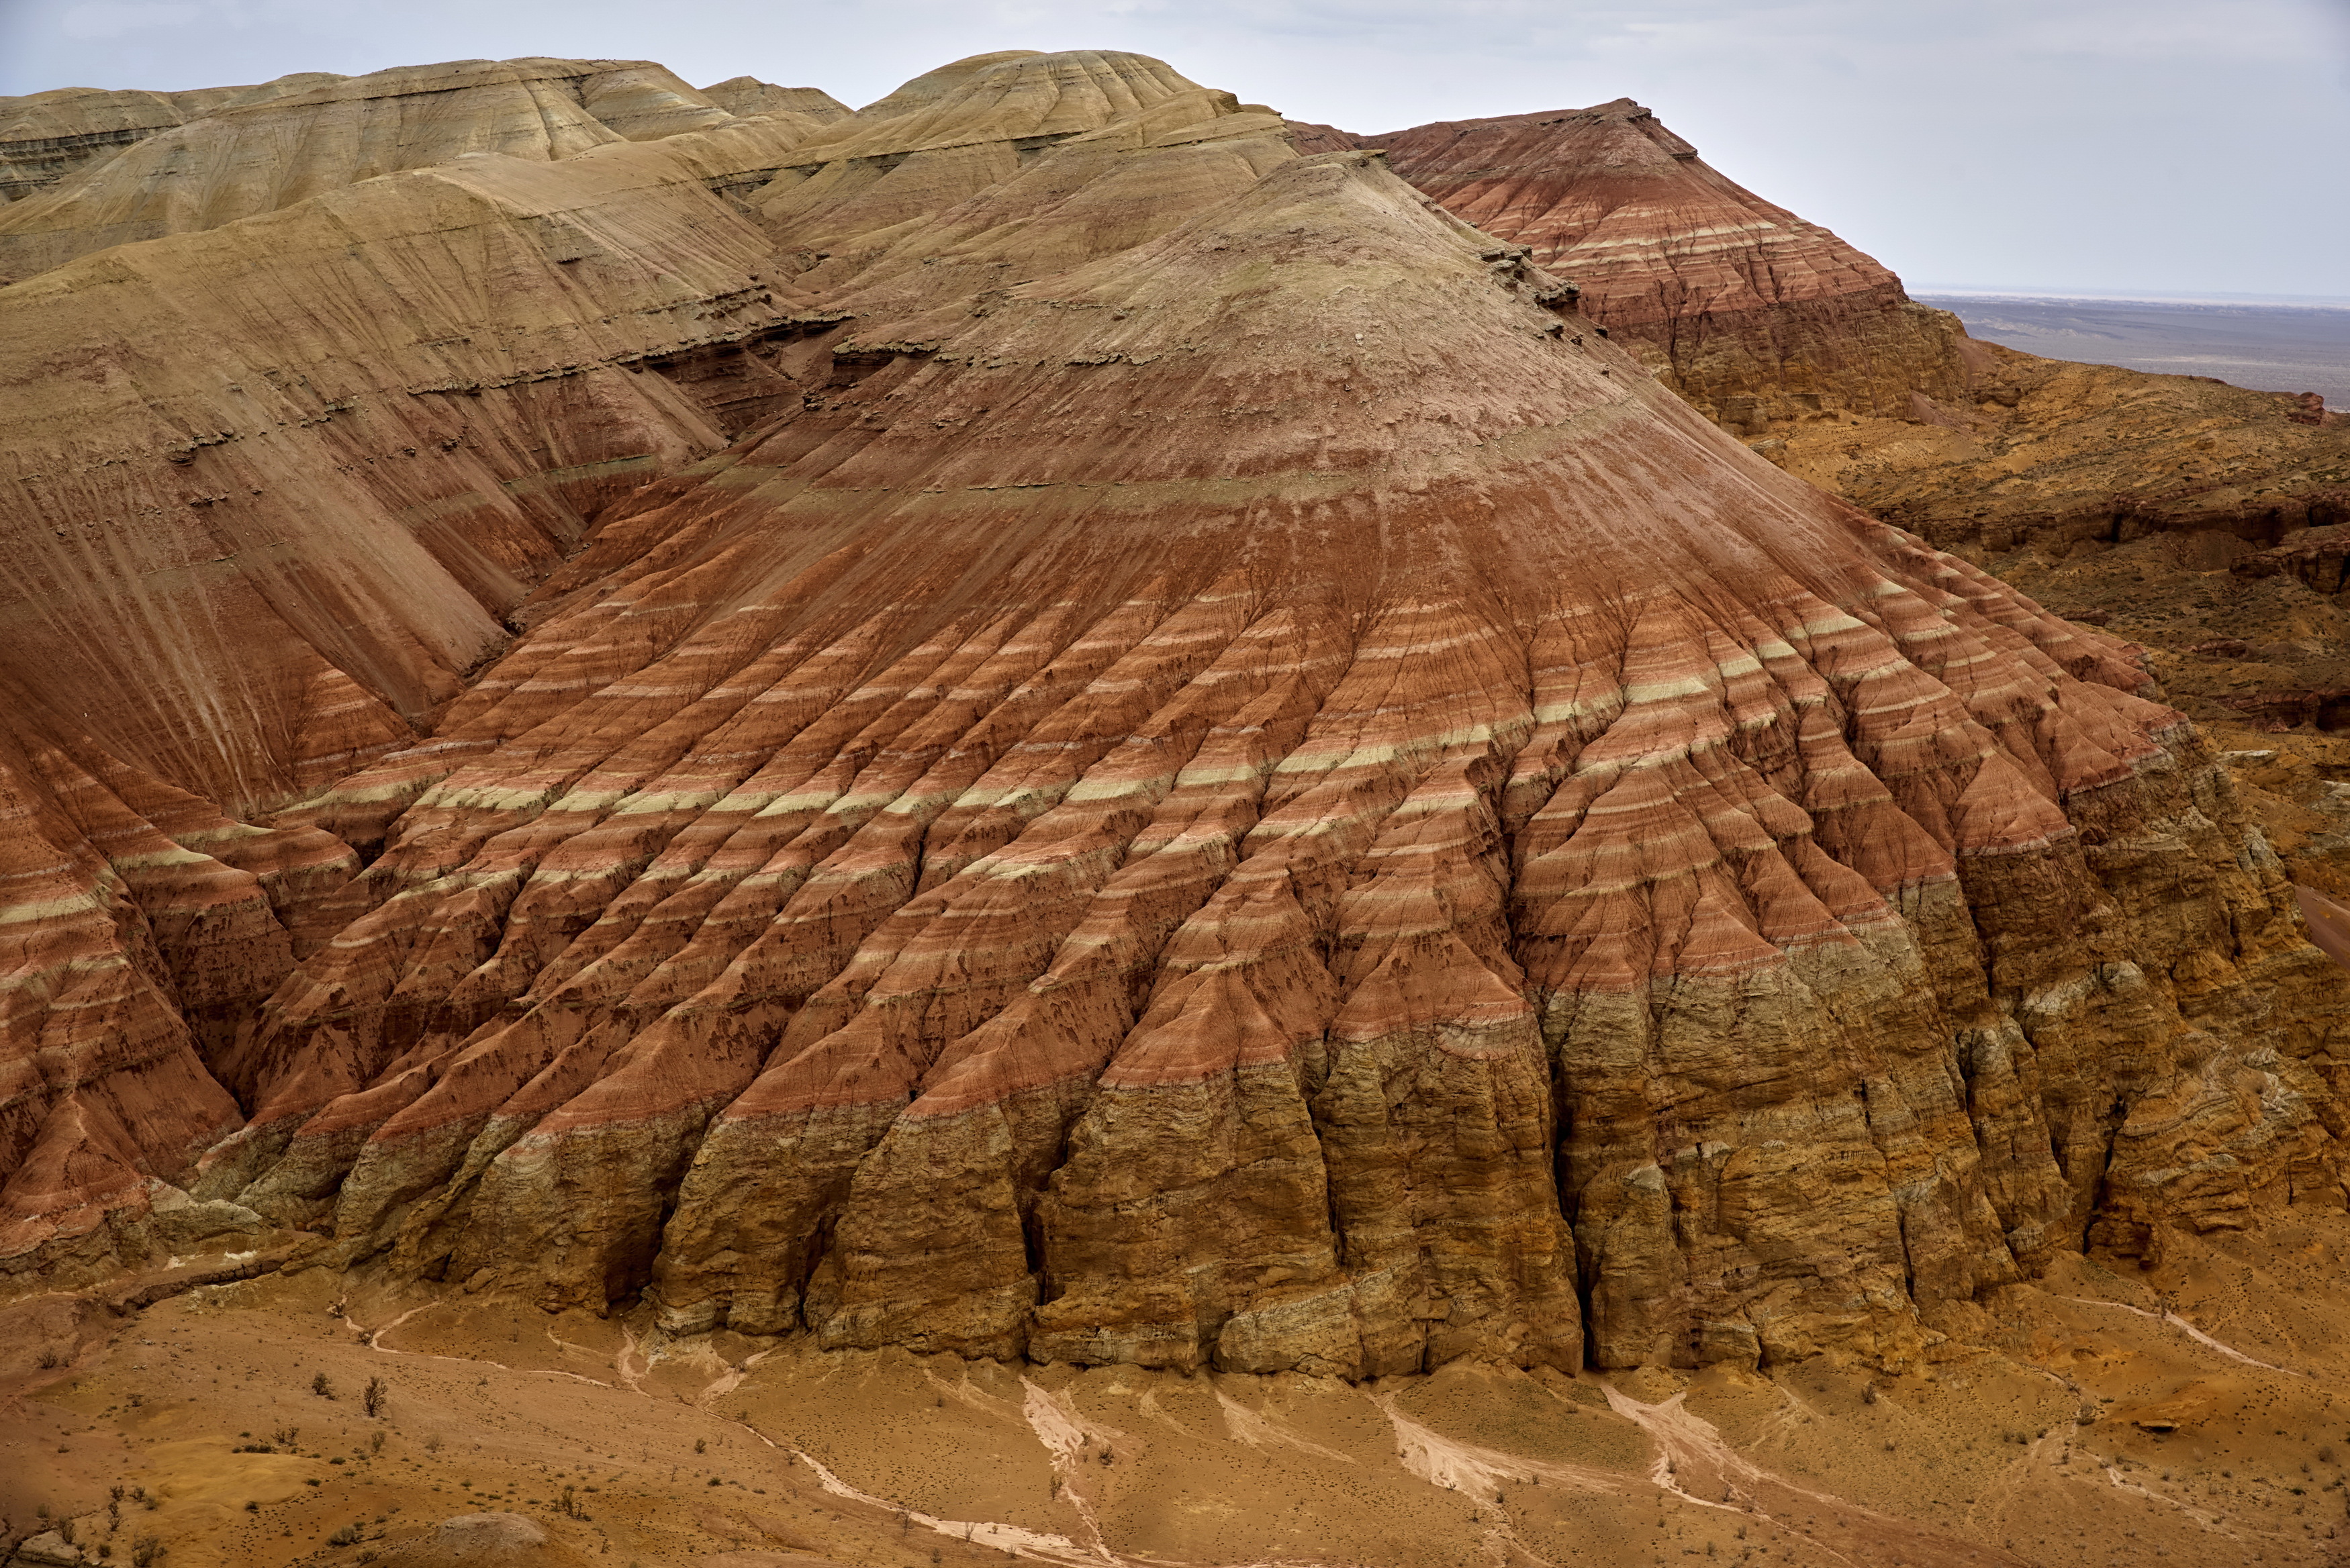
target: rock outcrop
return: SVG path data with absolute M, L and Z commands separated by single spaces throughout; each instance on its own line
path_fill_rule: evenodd
M 1617 337 L 1689 400 L 1733 431 L 1760 435 L 1771 421 L 1837 410 L 1906 417 L 1912 395 L 1956 396 L 1968 383 L 1957 346 L 1964 332 L 1949 314 L 1911 303 L 1891 271 L 1834 234 L 1730 182 L 1638 103 L 1620 99 L 1591 108 L 1430 124 L 1368 137 L 1304 125 L 1305 146 L 1326 147 L 1343 141 L 1386 150 L 1394 170 L 1461 217 L 1502 240 L 1523 246 L 1534 262 L 1578 286 L 1584 312 Z
M 1367 138 L 1318 124 L 1292 126 L 1299 148 L 1383 147 L 1396 170 L 1446 206 L 1579 286 L 1581 309 L 1702 410 L 1791 472 L 1981 564 L 2019 562 L 2026 580 L 2077 607 L 2122 616 L 2116 627 L 2165 652 L 2182 655 L 2235 624 L 2274 625 L 2280 607 L 2224 583 L 2148 596 L 2147 562 L 2103 574 L 2087 556 L 2160 533 L 2186 536 L 2180 560 L 2153 568 L 2166 577 L 2213 550 L 2212 535 L 2295 551 L 2289 566 L 2323 593 L 2326 545 L 2298 534 L 2350 518 L 2350 424 L 2308 398 L 2250 391 L 2208 379 L 2042 359 L 1969 337 L 1954 317 L 1908 301 L 1894 274 L 1840 239 L 1721 178 L 1639 104 L 1621 100 L 1586 109 L 1445 122 Z M 2350 639 L 2295 632 L 2307 648 L 2256 678 L 2290 711 L 2305 693 L 2350 681 Z M 2199 720 L 2222 716 L 2238 675 L 2189 657 L 2168 667 Z M 2218 616 L 2180 616 L 2218 598 Z
M 142 971 L 130 871 L 79 851 L 119 819 L 26 806 L 91 889 L 58 941 L 114 942 L 182 1027 L 155 973 L 216 976 L 219 1020 L 152 1054 L 202 1064 L 179 1124 L 39 1077 L 38 1032 L 79 1027 L 60 992 L 24 992 L 22 1154 L 0 1154 L 17 1258 L 130 1204 L 131 1176 L 177 1158 L 188 1208 L 331 1237 L 313 1260 L 600 1310 L 641 1296 L 668 1333 L 808 1334 L 823 1345 L 1362 1377 L 1469 1357 L 1532 1366 L 1744 1365 L 1830 1355 L 1900 1367 L 1981 1322 L 1977 1297 L 2081 1248 L 2146 1258 L 2170 1231 L 2242 1229 L 2292 1202 L 2342 1208 L 2344 976 L 2308 942 L 2292 892 L 2212 756 L 2124 645 L 1787 475 L 1701 416 L 1569 305 L 1563 279 L 1433 203 L 1361 148 L 1302 155 L 1280 119 L 1134 55 L 1079 52 L 963 60 L 793 140 L 758 187 L 712 195 L 728 127 L 544 163 L 492 158 L 353 185 L 275 214 L 81 261 L 16 296 L 235 248 L 253 270 L 324 216 L 380 249 L 307 253 L 271 317 L 307 321 L 401 258 L 503 244 L 458 346 L 412 318 L 348 342 L 379 406 L 500 411 L 493 352 L 616 400 L 552 408 L 463 479 L 469 496 L 560 489 L 546 447 L 576 432 L 668 431 L 651 462 L 591 470 L 559 529 L 393 487 L 400 463 L 277 433 L 265 476 L 244 438 L 190 447 L 189 478 L 223 495 L 345 484 L 354 516 L 441 521 L 441 550 L 511 539 L 513 592 L 434 589 L 423 602 L 503 615 L 515 640 L 476 672 L 412 631 L 451 683 L 333 770 L 272 759 L 271 855 L 321 870 L 266 928 L 199 923 Z M 198 737 L 159 696 L 99 701 L 122 734 L 185 733 L 179 758 L 244 756 L 244 718 Z M 374 584 L 375 624 L 417 625 L 409 576 L 356 549 L 314 556 L 307 581 Z M 253 639 L 390 670 L 286 614 Z M 227 639 L 170 672 L 181 688 L 232 691 Z M 133 777 L 152 743 L 107 789 L 161 831 Z M 92 626 L 137 625 L 88 573 Z M 468 386 L 414 385 L 421 355 Z M 48 933 L 48 902 L 0 929 Z

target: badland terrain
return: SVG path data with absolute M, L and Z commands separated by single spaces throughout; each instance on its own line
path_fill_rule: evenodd
M 0 609 L 0 1518 L 20 1563 L 2330 1563 L 2345 1548 L 2343 1272 L 2350 1130 L 2350 430 L 2319 399 L 2041 358 L 1977 341 L 1853 245 L 1729 182 L 1634 102 L 1367 135 L 1292 121 L 1129 53 L 1007 53 L 952 62 L 861 109 L 746 76 L 699 90 L 647 61 L 484 60 L 178 94 L 68 89 L 0 103 L 0 428 L 8 431 Z

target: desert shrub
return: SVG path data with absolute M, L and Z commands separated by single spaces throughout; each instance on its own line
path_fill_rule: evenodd
M 341 1527 L 328 1537 L 328 1544 L 338 1547 L 354 1545 L 360 1538 L 360 1527 L 355 1522 Z
M 331 1400 L 335 1397 L 331 1382 L 327 1374 L 322 1371 L 316 1374 L 311 1386 L 313 1393 L 318 1397 Z
M 365 1414 L 371 1418 L 380 1417 L 388 1397 L 389 1386 L 380 1376 L 371 1376 L 362 1391 L 362 1401 Z
M 149 1534 L 137 1537 L 132 1543 L 131 1555 L 134 1568 L 150 1568 L 166 1553 L 167 1549 L 156 1536 Z

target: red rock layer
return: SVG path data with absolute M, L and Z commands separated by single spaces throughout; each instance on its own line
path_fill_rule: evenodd
M 1226 146 L 1199 131 L 1098 142 L 1145 104 L 978 189 L 942 176 L 944 214 L 803 274 L 867 312 L 827 343 L 868 375 L 754 431 L 703 479 L 656 486 L 610 514 L 529 637 L 450 714 L 432 748 L 387 761 L 315 805 L 320 822 L 420 790 L 353 888 L 344 938 L 281 989 L 234 1070 L 256 1104 L 251 1127 L 212 1155 L 204 1189 L 338 1235 L 342 1256 L 591 1305 L 649 1289 L 674 1330 L 814 1331 L 827 1344 L 1357 1375 L 1451 1359 L 1748 1361 L 1839 1346 L 1898 1363 L 1973 1296 L 2102 1226 L 2232 1223 L 2252 1203 L 2339 1193 L 2305 1057 L 2326 1051 L 2340 1000 L 2268 870 L 2247 875 L 2219 774 L 2117 650 L 1752 461 L 1612 349 L 1536 304 L 1545 281 L 1506 270 L 1360 153 L 1285 162 L 1142 242 L 994 292 L 903 278 L 979 279 L 1005 246 L 988 213 L 1061 213 L 1147 161 Z M 2192 1064 L 2213 1023 L 2171 980 L 2185 962 L 2309 1021 L 2257 1112 Z M 994 61 L 993 101 L 1087 78 L 1091 58 Z M 777 211 L 766 219 L 856 229 L 839 203 Z M 2116 1127 L 2101 1108 L 2151 1095 L 2171 1108 Z
M 1909 303 L 1894 274 L 1840 238 L 1723 178 L 1640 105 L 1621 99 L 1588 109 L 1436 123 L 1375 136 L 1353 137 L 1327 127 L 1301 127 L 1315 146 L 1347 141 L 1386 150 L 1396 171 L 1463 219 L 1503 240 L 1527 247 L 1534 262 L 1580 286 L 1584 312 L 1621 337 L 1679 392 L 1721 423 L 1755 434 L 1767 420 L 1841 408 L 1907 419 L 1913 392 L 1935 399 L 1962 396 L 1969 382 L 1956 345 L 1964 333 L 1949 315 Z
M 0 733 L 0 1277 L 17 1282 L 122 1266 L 220 1232 L 256 1229 L 255 1217 L 230 1203 L 193 1204 L 170 1182 L 187 1180 L 198 1154 L 241 1121 L 237 1104 L 212 1075 L 243 1022 L 331 931 L 316 919 L 320 898 L 357 870 L 357 859 L 341 842 L 315 828 L 266 829 L 224 820 L 213 805 L 104 753 L 85 730 L 60 722 L 30 692 L 8 691 L 11 724 Z
M 723 444 L 720 417 L 641 366 L 650 357 L 708 351 L 783 327 L 788 310 L 762 281 L 764 244 L 700 182 L 719 152 L 690 136 L 680 149 L 629 146 L 550 166 L 491 156 L 334 192 L 286 212 L 163 243 L 117 249 L 0 292 L 0 421 L 9 429 L 0 531 L 15 566 L 0 595 L 11 628 L 0 665 L 89 723 L 109 748 L 235 809 L 322 784 L 413 732 L 506 632 L 502 620 L 579 536 L 587 514 L 654 473 Z
M 526 628 L 433 727 L 273 819 L 382 849 L 301 917 L 328 929 L 209 1062 L 249 1115 L 201 1157 L 195 1204 L 333 1233 L 328 1262 L 524 1293 L 551 1307 L 651 1298 L 667 1332 L 811 1333 L 826 1345 L 1358 1376 L 1478 1356 L 1531 1365 L 1747 1364 L 1834 1352 L 1900 1366 L 1972 1322 L 1974 1295 L 2082 1245 L 2142 1255 L 2168 1227 L 2241 1228 L 2277 1205 L 2345 1202 L 2331 1091 L 2345 981 L 2303 938 L 2286 887 L 2194 732 L 2148 697 L 2128 650 L 1773 470 L 1555 305 L 1559 290 L 1356 151 L 1298 158 L 1276 121 L 1137 57 L 1091 53 L 959 61 L 827 130 L 819 158 L 747 199 L 809 293 L 792 386 L 722 453 L 619 497 L 515 618 Z M 111 1202 L 109 1126 L 76 1109 L 22 1161 L 27 1211 Z

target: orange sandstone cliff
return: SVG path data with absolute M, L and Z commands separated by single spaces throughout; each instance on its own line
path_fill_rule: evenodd
M 494 154 L 360 182 L 224 225 L 102 252 L 0 291 L 0 342 L 36 439 L 13 452 L 9 546 L 47 574 L 12 615 L 42 637 L 4 670 L 45 704 L 0 756 L 18 821 L 0 927 L 15 955 L 0 1023 L 0 1270 L 74 1280 L 203 1235 L 300 1232 L 307 1263 L 447 1281 L 560 1308 L 648 1300 L 671 1335 L 715 1330 L 1064 1362 L 1365 1376 L 1472 1358 L 1528 1366 L 1755 1365 L 1831 1352 L 1898 1368 L 1982 1327 L 1978 1296 L 2080 1251 L 2148 1259 L 2168 1233 L 2253 1228 L 2292 1204 L 2342 1208 L 2344 976 L 2309 943 L 2289 885 L 2199 733 L 2162 701 L 2133 650 L 1764 462 L 1574 310 L 1551 252 L 1497 243 L 1492 215 L 1408 185 L 1404 146 L 1304 152 L 1284 121 L 1137 56 L 1087 51 L 958 61 L 850 117 L 723 125 L 551 160 Z M 1788 242 L 1887 321 L 1908 321 L 1897 289 L 1804 229 Z M 1728 193 L 1627 106 L 1584 129 Z M 274 290 L 270 310 L 224 307 L 213 276 Z

